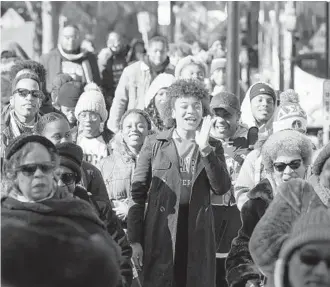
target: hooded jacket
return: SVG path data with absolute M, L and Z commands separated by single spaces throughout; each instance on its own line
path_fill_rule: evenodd
M 272 133 L 272 129 L 273 119 L 275 113 L 275 109 L 272 116 L 268 121 L 267 123 L 259 127 L 258 126 L 256 121 L 252 113 L 251 105 L 250 100 L 250 92 L 254 85 L 258 84 L 259 83 L 254 83 L 256 84 L 251 85 L 246 93 L 243 101 L 241 105 L 241 122 L 245 124 L 250 128 L 254 126 L 258 127 L 259 128 L 259 138 L 263 138 L 267 137 Z M 276 103 L 274 103 L 276 108 Z M 266 84 L 268 83 L 264 83 L 262 84 Z

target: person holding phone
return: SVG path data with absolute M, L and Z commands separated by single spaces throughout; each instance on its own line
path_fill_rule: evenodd
M 197 287 L 215 287 L 215 242 L 213 218 L 210 196 L 210 190 L 218 194 L 224 194 L 230 189 L 231 183 L 227 170 L 221 142 L 210 140 L 210 131 L 215 122 L 209 114 L 207 91 L 199 81 L 181 79 L 172 84 L 168 89 L 168 106 L 175 121 L 175 126 L 169 130 L 147 137 L 140 153 L 133 179 L 132 190 L 132 204 L 128 213 L 128 235 L 133 251 L 133 259 L 136 266 L 143 271 L 143 287 L 181 286 Z

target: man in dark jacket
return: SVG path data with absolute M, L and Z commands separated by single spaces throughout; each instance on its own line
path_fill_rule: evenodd
M 124 45 L 122 36 L 116 32 L 110 32 L 108 38 L 107 47 L 101 50 L 98 56 L 98 65 L 101 77 L 101 87 L 103 88 L 107 109 L 109 111 L 115 91 L 117 87 L 120 78 L 123 72 L 124 68 L 128 65 L 126 58 L 128 51 L 128 47 Z
M 47 54 L 43 55 L 40 60 L 41 64 L 43 64 L 47 72 L 46 81 L 46 88 L 48 93 L 51 93 L 52 84 L 54 79 L 58 73 L 66 73 L 73 77 L 74 79 L 83 83 L 84 84 L 94 82 L 100 85 L 100 76 L 95 55 L 89 52 L 80 50 L 81 39 L 79 30 L 75 25 L 69 24 L 62 30 L 59 46 Z

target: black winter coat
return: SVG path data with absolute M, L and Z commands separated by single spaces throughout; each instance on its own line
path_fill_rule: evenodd
M 145 141 L 138 159 L 132 186 L 132 197 L 133 203 L 128 214 L 128 235 L 131 242 L 139 242 L 143 247 L 144 254 L 143 263 L 144 287 L 170 287 L 175 286 L 173 277 L 175 252 L 180 190 L 179 160 L 172 136 L 174 128 L 149 137 Z M 192 181 L 192 188 L 189 206 L 188 242 L 187 287 L 215 287 L 216 251 L 212 208 L 210 198 L 210 190 L 217 194 L 224 194 L 229 190 L 231 183 L 227 170 L 221 142 L 212 142 L 214 146 L 213 151 L 204 158 L 199 152 Z M 146 213 L 144 217 L 146 203 L 148 203 Z
M 241 215 L 242 226 L 238 233 L 238 236 L 233 240 L 231 249 L 226 260 L 226 277 L 229 287 L 244 287 L 248 280 L 257 279 L 262 280 L 262 276 L 252 259 L 249 249 L 249 242 L 254 229 L 266 210 L 273 198 L 273 192 L 272 187 L 268 179 L 265 179 L 260 182 L 252 189 L 248 193 L 249 200 L 242 206 Z

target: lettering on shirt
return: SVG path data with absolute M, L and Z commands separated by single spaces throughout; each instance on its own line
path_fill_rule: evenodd
M 84 73 L 83 69 L 81 65 L 73 62 L 67 61 L 63 61 L 62 64 L 62 72 L 65 73 L 69 74 L 74 80 L 82 82 L 84 77 Z

